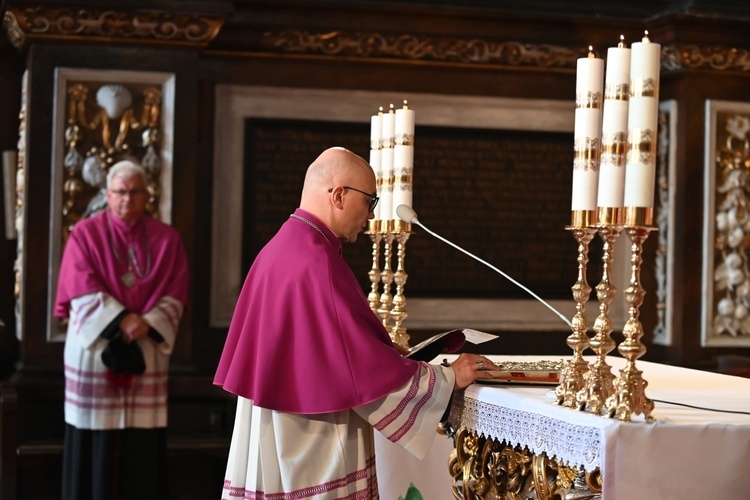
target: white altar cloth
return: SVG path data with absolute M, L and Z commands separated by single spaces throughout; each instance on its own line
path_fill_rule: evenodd
M 750 379 L 639 361 L 635 364 L 647 382 L 646 396 L 655 401 L 654 423 L 646 423 L 641 415 L 633 415 L 633 422 L 624 422 L 558 406 L 551 397 L 550 390 L 554 387 L 509 386 L 473 384 L 454 402 L 453 417 L 470 429 L 494 438 L 527 447 L 535 453 L 544 452 L 572 465 L 584 465 L 588 471 L 600 466 L 604 483 L 603 500 L 660 499 L 750 499 Z M 545 356 L 490 356 L 498 361 L 532 361 L 561 358 Z M 708 408 L 728 410 L 745 413 L 723 413 L 667 404 L 661 400 Z M 621 357 L 607 357 L 615 376 L 626 363 Z

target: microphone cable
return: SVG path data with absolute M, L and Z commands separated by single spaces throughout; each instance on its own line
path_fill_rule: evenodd
M 746 415 L 750 415 L 750 412 L 746 411 L 738 410 L 718 409 L 698 406 L 692 405 L 686 403 L 682 403 L 664 400 L 652 399 L 652 401 L 660 403 L 680 406 L 698 410 L 713 412 L 727 413 L 734 414 Z
M 402 204 L 398 206 L 396 211 L 398 216 L 404 221 L 418 225 L 431 235 L 471 257 L 495 271 L 517 286 L 519 287 L 543 304 L 558 316 L 570 327 L 572 326 L 570 320 L 531 290 L 511 277 L 501 270 L 484 260 L 437 234 L 422 224 L 418 219 L 415 212 L 411 207 Z

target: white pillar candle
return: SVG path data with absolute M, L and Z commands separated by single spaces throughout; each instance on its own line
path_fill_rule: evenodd
M 382 180 L 380 198 L 380 214 L 382 220 L 393 220 L 393 191 L 394 169 L 394 152 L 395 130 L 395 115 L 392 103 L 389 112 L 382 115 L 382 127 L 381 136 L 382 140 L 381 161 L 381 176 Z
M 590 51 L 587 58 L 579 58 L 577 62 L 576 99 L 574 136 L 574 161 L 571 211 L 597 211 L 597 197 L 601 131 L 601 117 L 603 94 L 604 60 L 595 57 L 590 46 Z
M 376 179 L 377 192 L 379 197 L 382 190 L 381 154 L 382 148 L 382 140 L 381 136 L 382 128 L 382 107 L 380 107 L 379 112 L 371 117 L 370 144 L 370 149 L 369 162 L 374 172 Z M 374 220 L 380 220 L 380 203 L 375 207 L 374 216 Z
M 415 129 L 415 114 L 414 110 L 409 109 L 405 100 L 403 107 L 395 111 L 394 175 L 392 209 L 392 218 L 397 221 L 398 217 L 395 212 L 398 206 L 402 204 L 412 207 L 413 191 L 413 164 Z
M 652 208 L 654 199 L 656 162 L 656 149 L 658 118 L 660 57 L 660 44 L 650 42 L 646 35 L 641 42 L 632 43 L 629 110 L 628 117 L 628 147 L 625 182 L 624 203 L 625 207 L 635 207 Z
M 624 203 L 624 191 L 628 125 L 628 110 L 630 74 L 631 50 L 625 47 L 622 35 L 621 40 L 617 47 L 610 47 L 607 54 L 602 129 L 602 146 L 598 187 L 598 207 L 613 208 L 622 208 Z

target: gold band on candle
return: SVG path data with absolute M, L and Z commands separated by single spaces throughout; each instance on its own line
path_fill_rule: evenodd
M 414 146 L 414 142 L 415 138 L 414 134 L 409 134 L 403 133 L 405 134 L 398 134 L 395 138 L 395 144 L 403 146 Z
M 411 174 L 404 174 L 402 175 L 398 175 L 394 177 L 394 184 L 402 184 L 400 185 L 408 184 L 412 184 L 413 175 Z
M 370 142 L 370 149 L 373 150 L 380 150 L 382 146 L 381 141 L 381 139 L 372 139 Z
M 602 155 L 609 155 L 619 157 L 624 157 L 626 152 L 627 144 L 625 141 L 621 142 L 605 143 L 602 146 Z
M 634 129 L 629 132 L 628 149 L 627 155 L 628 157 L 628 163 L 641 163 L 646 164 L 651 162 L 656 153 L 656 141 L 654 140 L 655 134 L 649 129 L 644 130 Z
M 653 97 L 658 98 L 658 89 L 657 84 L 654 79 L 650 78 L 643 79 L 639 78 L 631 82 L 630 87 L 630 97 Z
M 597 215 L 595 210 L 571 210 L 571 226 L 574 228 L 579 228 L 592 227 L 596 226 L 596 215 Z
M 602 96 L 601 92 L 592 92 L 588 91 L 584 96 L 578 93 L 576 95 L 576 108 L 591 109 L 602 109 L 603 102 L 602 101 Z
M 374 234 L 380 232 L 380 220 L 376 219 L 369 219 L 367 225 L 367 230 L 364 232 L 367 234 Z
M 650 154 L 655 153 L 656 147 L 656 143 L 649 141 L 643 141 L 641 142 L 637 142 L 629 143 L 628 148 L 628 154 Z
M 385 137 L 383 138 L 382 139 L 382 146 L 381 144 L 382 149 L 392 149 L 394 146 L 395 138 L 393 137 Z
M 623 224 L 624 218 L 624 209 L 621 207 L 598 207 L 597 212 L 597 224 L 600 226 L 619 226 Z
M 628 227 L 634 227 L 638 226 L 645 227 L 653 226 L 653 207 L 625 207 L 624 225 Z
M 587 163 L 592 162 L 598 162 L 600 158 L 601 153 L 600 149 L 596 148 L 588 148 L 579 150 L 579 149 L 574 150 L 574 161 L 582 161 Z
M 627 163 L 630 164 L 638 163 L 643 164 L 647 164 L 651 163 L 654 157 L 656 144 L 652 143 L 638 143 L 634 144 L 630 144 L 627 156 Z
M 393 189 L 392 188 L 394 181 L 394 177 L 392 176 L 386 176 L 388 177 L 383 177 L 381 180 L 381 188 L 389 189 Z
M 629 84 L 625 83 L 612 84 L 610 83 L 605 85 L 605 100 L 613 100 L 628 101 L 630 96 L 630 89 Z

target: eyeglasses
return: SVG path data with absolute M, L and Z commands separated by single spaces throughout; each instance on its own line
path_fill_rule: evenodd
M 119 197 L 123 197 L 127 195 L 131 198 L 137 196 L 142 195 L 148 192 L 146 189 L 140 188 L 141 189 L 123 190 L 125 189 L 111 190 L 107 190 L 112 194 Z
M 341 186 L 345 189 L 351 189 L 371 198 L 372 198 L 369 204 L 368 211 L 373 212 L 379 201 L 379 197 L 375 194 L 371 194 L 361 190 L 348 186 Z M 328 191 L 330 194 L 334 188 L 330 188 Z

